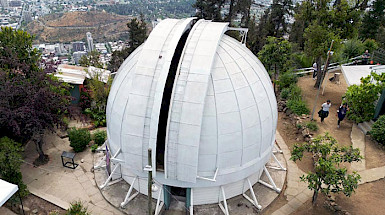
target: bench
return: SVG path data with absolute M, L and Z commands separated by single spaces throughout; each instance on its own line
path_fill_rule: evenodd
M 69 168 L 74 169 L 79 165 L 74 162 L 75 153 L 63 151 L 61 155 L 62 164 L 63 166 Z M 71 161 L 68 161 L 64 162 L 64 158 L 67 159 L 71 159 Z

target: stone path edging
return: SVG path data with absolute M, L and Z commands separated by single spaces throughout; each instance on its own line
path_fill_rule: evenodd
M 287 162 L 287 186 L 284 194 L 289 202 L 271 214 L 274 215 L 286 215 L 290 214 L 295 211 L 300 207 L 307 201 L 312 197 L 313 192 L 307 188 L 307 183 L 301 182 L 299 177 L 305 174 L 302 170 L 300 170 L 294 161 L 290 161 L 291 153 L 288 147 L 281 136 L 277 130 L 276 135 L 276 139 L 277 143 L 281 149 L 285 158 Z

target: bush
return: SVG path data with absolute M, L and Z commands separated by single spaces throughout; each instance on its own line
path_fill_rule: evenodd
M 373 124 L 372 129 L 369 133 L 376 141 L 383 145 L 385 145 L 385 115 L 383 115 Z
M 298 85 L 292 84 L 289 89 L 290 93 L 289 92 L 289 97 L 287 98 L 294 100 L 300 100 L 302 99 L 301 95 L 301 91 L 300 87 L 296 86 Z
M 87 129 L 83 129 L 71 128 L 68 132 L 69 139 L 70 143 L 70 145 L 74 150 L 76 152 L 80 152 L 84 150 L 89 142 L 91 141 L 91 137 L 90 133 Z
M 294 113 L 298 115 L 307 114 L 309 113 L 309 109 L 307 108 L 306 104 L 303 100 L 299 99 L 292 99 L 292 98 L 287 101 L 287 107 Z
M 313 121 L 309 121 L 311 122 L 307 122 L 305 125 L 309 130 L 313 131 L 317 131 L 318 129 L 317 123 Z
M 93 144 L 91 147 L 91 151 L 93 152 L 97 152 L 96 151 L 98 147 L 98 145 L 97 144 Z
M 103 145 L 103 144 L 105 141 L 107 137 L 107 135 L 106 131 L 98 131 L 93 134 L 93 139 L 96 145 L 97 144 L 99 146 Z
M 76 201 L 72 203 L 71 204 L 71 205 L 69 209 L 68 210 L 65 215 L 90 215 L 90 213 L 86 210 L 88 210 L 87 207 L 85 207 L 81 201 Z
M 96 109 L 92 109 L 88 108 L 83 112 L 88 115 L 93 119 L 93 123 L 96 127 L 105 126 L 106 124 L 106 113 L 104 111 L 100 111 Z
M 290 92 L 290 88 L 286 88 L 282 89 L 282 90 L 280 95 L 282 99 L 287 99 L 289 96 Z
M 28 194 L 27 186 L 23 183 L 22 176 L 20 169 L 20 167 L 23 161 L 21 153 L 22 155 L 23 148 L 21 144 L 7 137 L 2 137 L 0 140 L 0 178 L 11 183 L 18 185 L 19 190 L 19 194 L 23 197 Z M 18 196 L 14 195 L 11 199 L 11 201 L 18 201 Z
M 364 51 L 364 46 L 362 42 L 360 40 L 356 39 L 349 39 L 351 40 L 347 40 L 343 46 L 342 49 L 343 56 L 347 57 L 345 58 L 349 58 L 356 57 L 362 55 L 365 50 Z
M 348 104 L 350 109 L 347 113 L 347 118 L 354 121 L 357 123 L 373 119 L 375 111 L 375 107 L 374 102 L 378 99 L 379 95 L 385 87 L 385 73 L 377 74 L 372 72 L 371 75 L 361 79 L 361 85 L 353 85 L 349 86 L 344 96 Z
M 296 75 L 290 72 L 287 72 L 281 75 L 280 76 L 277 82 L 278 85 L 280 89 L 281 90 L 285 88 L 287 88 L 296 83 L 297 83 L 297 79 L 298 80 Z

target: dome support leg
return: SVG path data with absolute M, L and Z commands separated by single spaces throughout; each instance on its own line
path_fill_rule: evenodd
M 278 146 L 277 141 L 275 141 L 274 146 L 273 154 L 274 153 L 278 153 L 282 154 L 284 152 L 277 147 L 277 144 Z
M 131 196 L 132 189 L 133 191 L 134 184 L 138 178 L 139 177 L 134 177 L 133 181 L 132 182 L 124 200 L 120 205 L 121 208 L 124 208 L 130 201 L 136 197 L 139 193 L 138 191 L 132 195 Z
M 265 186 L 277 192 L 278 193 L 282 192 L 281 191 L 281 189 L 277 187 L 269 172 L 266 167 L 265 165 L 263 169 L 265 173 L 269 180 L 270 184 L 269 184 L 264 181 L 260 179 L 259 182 L 260 183 Z
M 267 167 L 271 169 L 281 170 L 285 171 L 288 170 L 284 167 L 282 165 L 277 158 L 273 152 L 272 155 L 272 156 L 275 161 L 276 164 L 278 164 L 278 166 L 269 166 L 271 165 L 267 166 Z
M 193 190 L 191 187 L 190 199 L 189 214 L 192 215 L 193 215 Z
M 224 203 L 222 206 L 221 199 L 222 198 L 219 198 L 219 202 L 218 203 L 220 208 L 225 215 L 229 215 L 228 207 L 226 199 L 225 192 L 223 186 L 219 187 L 221 188 L 221 194 L 223 194 L 219 196 L 221 197 L 222 195 L 223 199 L 223 203 Z
M 110 175 L 107 179 L 103 185 L 99 186 L 100 189 L 102 189 L 107 186 L 107 185 L 112 178 L 112 177 L 118 168 L 119 166 L 120 168 L 120 164 L 121 163 L 117 164 L 113 170 Z
M 155 210 L 154 215 L 158 215 L 159 214 L 161 210 L 164 205 L 164 201 L 163 203 L 160 199 L 163 192 L 163 185 L 159 190 L 157 201 Z
M 246 181 L 244 182 L 247 182 L 249 187 L 250 192 L 252 197 L 252 199 L 246 194 L 247 190 L 245 190 L 243 194 L 242 194 L 246 200 L 247 200 L 252 203 L 255 207 L 257 207 L 258 210 L 262 209 L 262 207 L 258 202 L 255 194 L 251 183 L 249 179 L 248 178 L 244 180 Z

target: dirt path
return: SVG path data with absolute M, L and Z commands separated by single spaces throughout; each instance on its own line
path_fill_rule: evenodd
M 352 122 L 345 119 L 341 124 L 341 128 L 337 128 L 338 117 L 336 116 L 337 110 L 342 102 L 342 97 L 346 91 L 347 85 L 343 76 L 341 74 L 340 79 L 340 84 L 331 83 L 327 78 L 324 83 L 328 82 L 325 89 L 324 95 L 320 94 L 315 110 L 314 118 L 318 124 L 319 130 L 314 134 L 323 134 L 328 131 L 338 142 L 339 145 L 349 146 L 352 144 L 351 141 L 350 136 L 352 128 Z M 317 89 L 313 87 L 315 82 L 310 75 L 299 78 L 298 82 L 298 86 L 302 89 L 302 95 L 308 106 L 311 112 L 312 111 L 317 93 Z M 317 113 L 320 110 L 322 103 L 326 102 L 330 98 L 332 105 L 329 112 L 329 117 L 325 119 L 324 123 L 321 123 Z

